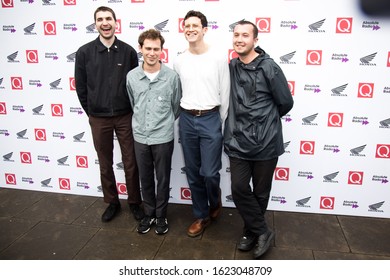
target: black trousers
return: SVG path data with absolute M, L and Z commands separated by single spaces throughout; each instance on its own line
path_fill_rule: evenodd
M 126 115 L 111 117 L 96 117 L 90 116 L 89 121 L 91 128 L 94 145 L 98 157 L 100 170 L 100 175 L 104 198 L 105 203 L 119 203 L 119 198 L 113 166 L 114 132 L 116 134 L 120 147 L 124 169 L 126 186 L 128 195 L 127 202 L 130 204 L 141 204 L 141 199 L 139 177 L 134 150 L 134 142 L 131 123 L 132 115 L 127 113 Z
M 274 171 L 279 158 L 263 161 L 252 161 L 229 157 L 230 163 L 231 180 L 232 198 L 244 222 L 244 232 L 249 232 L 256 235 L 261 235 L 267 231 L 267 225 L 265 219 L 265 214 L 269 201 Z
M 170 191 L 170 182 L 172 157 L 174 146 L 174 142 L 173 140 L 169 142 L 155 145 L 148 145 L 139 143 L 135 141 L 135 153 L 140 176 L 142 197 L 145 215 L 158 218 L 166 218 Z M 156 177 L 157 184 L 155 181 Z

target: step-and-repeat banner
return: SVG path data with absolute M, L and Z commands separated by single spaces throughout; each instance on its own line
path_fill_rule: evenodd
M 182 28 L 183 17 L 191 9 L 202 11 L 207 17 L 209 23 L 205 41 L 225 49 L 227 60 L 235 56 L 232 47 L 232 30 L 237 21 L 244 19 L 254 22 L 259 27 L 259 45 L 269 53 L 285 72 L 295 101 L 294 109 L 283 119 L 286 153 L 280 157 L 275 173 L 269 206 L 271 210 L 378 217 L 390 217 L 390 89 L 390 19 L 368 16 L 361 12 L 358 1 L 286 0 L 266 1 L 262 0 L 58 0 L 1 0 L 0 17 L 0 156 L 0 187 L 102 197 L 97 156 L 94 150 L 88 120 L 79 103 L 75 91 L 74 72 L 75 52 L 82 45 L 96 38 L 98 34 L 94 25 L 93 13 L 98 6 L 105 5 L 114 9 L 118 20 L 117 37 L 138 49 L 137 38 L 142 31 L 151 28 L 160 30 L 166 40 L 161 60 L 171 67 L 175 57 L 187 47 Z M 191 195 L 183 169 L 184 165 L 176 125 L 176 138 L 173 159 L 170 203 L 191 204 Z M 224 207 L 234 207 L 231 197 L 229 163 L 224 153 L 221 183 Z M 117 178 L 117 187 L 122 199 L 127 196 L 119 146 L 115 139 L 114 167 Z

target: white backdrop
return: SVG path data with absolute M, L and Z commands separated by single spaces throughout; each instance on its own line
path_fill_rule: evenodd
M 210 25 L 206 40 L 225 49 L 227 58 L 233 57 L 231 42 L 233 24 L 242 19 L 250 20 L 259 26 L 259 44 L 282 67 L 290 84 L 295 103 L 294 108 L 283 120 L 286 152 L 279 160 L 275 174 L 269 209 L 273 210 L 380 217 L 390 218 L 390 112 L 387 108 L 390 103 L 390 19 L 371 18 L 361 13 L 356 0 L 327 1 L 315 0 L 242 0 L 238 1 L 214 0 L 2 0 L 0 11 L 0 64 L 0 187 L 95 196 L 102 196 L 97 158 L 94 150 L 87 118 L 79 104 L 74 87 L 74 61 L 76 49 L 99 36 L 94 27 L 93 12 L 98 6 L 105 5 L 113 8 L 119 21 L 117 36 L 137 49 L 137 38 L 142 31 L 149 28 L 159 28 L 166 40 L 162 60 L 170 67 L 175 57 L 188 46 L 181 29 L 182 19 L 189 9 L 201 10 L 207 17 Z M 182 171 L 183 163 L 180 144 L 176 138 L 173 160 L 170 203 L 192 203 L 185 175 Z M 234 207 L 231 197 L 228 159 L 224 153 L 221 174 L 224 206 Z M 124 178 L 118 145 L 115 141 L 115 169 L 121 198 L 125 198 Z

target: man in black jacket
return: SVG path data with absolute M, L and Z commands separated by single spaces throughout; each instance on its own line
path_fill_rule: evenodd
M 231 91 L 228 115 L 225 125 L 224 136 L 224 150 L 229 157 L 231 177 L 231 185 L 233 200 L 244 222 L 244 230 L 237 249 L 248 251 L 255 247 L 253 254 L 257 259 L 267 251 L 274 237 L 274 233 L 268 228 L 264 217 L 268 204 L 274 171 L 279 157 L 284 151 L 281 117 L 287 114 L 293 107 L 293 99 L 286 79 L 281 69 L 260 47 L 256 47 L 258 31 L 256 25 L 247 21 L 241 21 L 234 27 L 233 38 L 233 47 L 239 57 L 230 61 Z M 252 187 L 249 185 L 252 179 Z
M 79 48 L 76 54 L 75 72 L 76 90 L 81 105 L 88 116 L 95 148 L 98 157 L 100 168 L 100 175 L 104 198 L 105 202 L 110 204 L 102 216 L 102 221 L 107 222 L 113 219 L 121 208 L 113 167 L 114 131 L 120 146 L 124 168 L 128 198 L 127 201 L 134 216 L 138 220 L 142 219 L 144 215 L 143 211 L 140 207 L 141 200 L 138 169 L 136 163 L 134 151 L 134 143 L 131 124 L 132 110 L 126 89 L 126 76 L 129 71 L 138 66 L 138 59 L 137 54 L 133 47 L 117 39 L 115 35 L 116 23 L 116 17 L 114 11 L 110 8 L 102 6 L 95 11 L 94 16 L 96 28 L 99 33 L 99 37 Z

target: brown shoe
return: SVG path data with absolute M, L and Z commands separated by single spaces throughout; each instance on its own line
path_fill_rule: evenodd
M 198 219 L 194 221 L 188 229 L 187 234 L 191 237 L 196 237 L 203 233 L 206 227 L 210 224 L 210 219 L 208 218 L 204 218 L 206 219 Z

